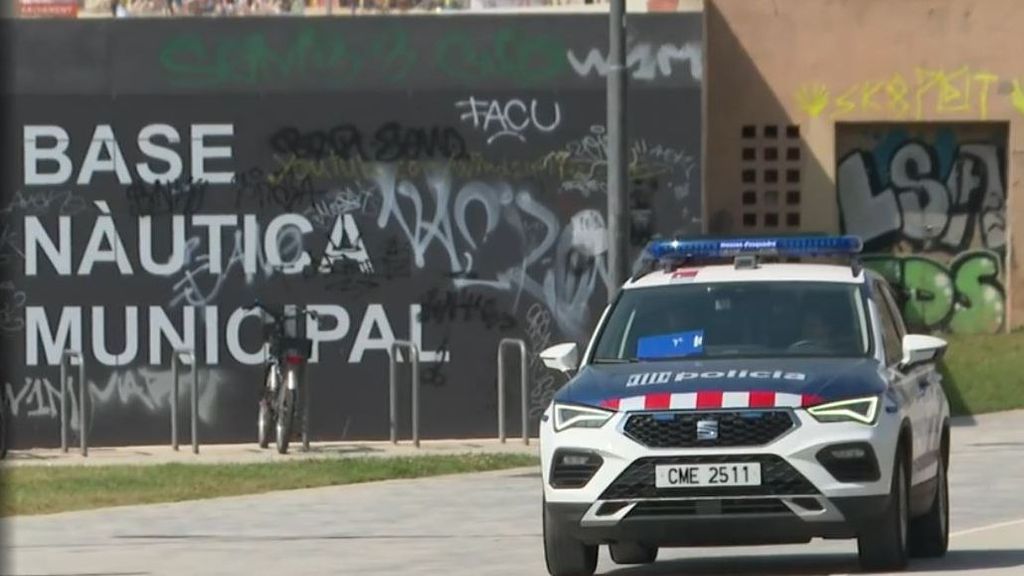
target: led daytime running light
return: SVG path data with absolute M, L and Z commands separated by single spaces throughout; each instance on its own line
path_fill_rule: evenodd
M 555 404 L 554 409 L 554 425 L 556 432 L 575 427 L 597 428 L 603 425 L 612 416 L 612 412 L 600 409 L 574 405 Z
M 879 396 L 870 397 L 839 401 L 808 408 L 809 413 L 818 420 L 824 422 L 831 422 L 854 421 L 866 424 L 874 424 L 878 412 Z M 852 407 L 863 407 L 862 411 L 856 410 Z

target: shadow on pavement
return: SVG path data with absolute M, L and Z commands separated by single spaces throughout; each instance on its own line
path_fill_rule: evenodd
M 35 454 L 25 451 L 13 451 L 13 450 L 8 453 L 6 460 L 11 461 L 17 460 L 36 461 L 45 461 L 57 459 L 60 456 L 52 456 Z
M 662 561 L 648 566 L 623 567 L 604 572 L 609 576 L 716 576 L 723 575 L 746 576 L 802 576 L 842 574 L 859 570 L 856 556 L 848 554 L 807 554 L 805 555 L 717 557 L 684 559 Z
M 112 536 L 120 542 L 139 542 L 158 543 L 163 540 L 169 543 L 188 540 L 218 542 L 303 542 L 341 540 L 467 540 L 481 539 L 485 540 L 516 539 L 539 539 L 543 536 L 539 533 L 497 533 L 475 534 L 452 533 L 416 534 L 342 534 L 296 535 L 272 534 L 253 535 L 205 534 L 198 533 L 194 534 L 137 534 Z M 47 545 L 46 547 L 58 547 Z
M 936 573 L 959 572 L 970 570 L 997 569 L 1024 567 L 1024 549 L 997 549 L 993 550 L 950 550 L 943 559 L 913 561 L 906 572 L 913 573 Z
M 621 567 L 601 572 L 609 576 L 806 576 L 861 573 L 855 554 L 810 555 L 720 557 L 684 559 L 663 561 L 647 566 Z M 912 560 L 905 573 L 920 573 L 931 574 L 958 573 L 974 570 L 1001 569 L 1024 567 L 1024 549 L 999 549 L 995 550 L 950 550 L 944 558 L 928 560 Z
M 300 446 L 296 451 L 297 454 L 349 455 L 356 454 L 371 454 L 384 452 L 384 450 L 364 445 L 346 444 L 311 444 L 308 451 L 303 451 Z

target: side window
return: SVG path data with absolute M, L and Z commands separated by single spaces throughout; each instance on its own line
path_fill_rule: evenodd
M 886 295 L 884 285 L 876 281 L 873 285 L 873 291 L 875 295 L 875 301 L 879 314 L 883 336 L 883 343 L 885 355 L 886 365 L 892 366 L 898 363 L 902 358 L 902 341 Z
M 901 311 L 890 286 L 883 283 L 882 285 L 885 296 L 885 299 L 888 305 L 899 335 L 901 339 L 907 333 L 907 329 L 903 319 Z

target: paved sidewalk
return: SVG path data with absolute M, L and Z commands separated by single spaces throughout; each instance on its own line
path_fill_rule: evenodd
M 111 448 L 89 447 L 87 458 L 80 455 L 77 445 L 69 447 L 67 455 L 59 449 L 38 449 L 11 451 L 1 466 L 48 465 L 87 465 L 189 463 L 246 463 L 291 461 L 299 459 L 323 459 L 372 456 L 381 457 L 480 453 L 513 453 L 539 455 L 537 438 L 531 439 L 528 446 L 524 445 L 521 438 L 510 438 L 503 444 L 495 439 L 437 440 L 422 441 L 418 450 L 411 441 L 405 440 L 396 445 L 386 442 L 327 442 L 311 443 L 309 452 L 303 452 L 301 442 L 293 443 L 287 455 L 280 455 L 273 446 L 262 451 L 255 443 L 243 444 L 213 444 L 200 446 L 200 454 L 193 454 L 191 444 L 182 444 L 178 452 L 173 451 L 170 446 L 136 446 Z

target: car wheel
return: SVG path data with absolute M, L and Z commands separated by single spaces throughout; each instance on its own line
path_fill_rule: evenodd
M 940 458 L 937 475 L 937 487 L 934 501 L 925 515 L 912 521 L 910 528 L 910 554 L 915 557 L 931 558 L 944 556 L 948 549 L 949 531 L 948 455 L 948 450 L 944 445 Z
M 567 531 L 564 526 L 553 520 L 548 513 L 545 504 L 543 514 L 543 532 L 545 559 L 548 571 L 551 576 L 592 576 L 596 570 L 597 565 L 598 547 L 586 545 L 573 537 Z
M 908 538 L 910 518 L 909 507 L 909 480 L 907 471 L 908 465 L 903 445 L 898 446 L 893 470 L 888 507 L 876 521 L 871 523 L 869 528 L 858 535 L 858 551 L 860 564 L 863 569 L 869 571 L 898 571 L 906 567 L 908 556 Z
M 623 565 L 636 564 L 648 564 L 652 563 L 656 560 L 658 553 L 658 548 L 646 546 L 638 543 L 617 543 L 609 545 L 609 550 L 612 560 L 617 564 Z

